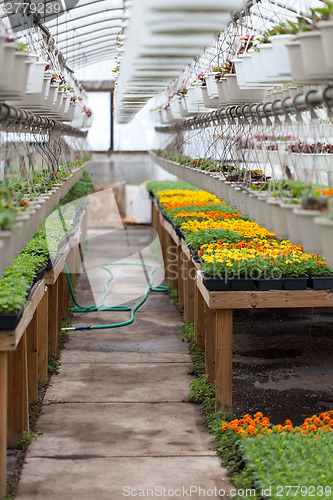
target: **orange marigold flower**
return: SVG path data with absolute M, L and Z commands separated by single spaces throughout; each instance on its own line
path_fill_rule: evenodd
M 228 424 L 227 422 L 223 422 L 221 428 L 222 426 L 222 432 L 226 432 L 228 428 Z
M 255 433 L 257 429 L 255 425 L 248 425 L 246 430 L 248 434 L 255 434 Z
M 269 427 L 270 425 L 270 421 L 268 417 L 264 417 L 262 420 L 261 425 L 263 427 Z

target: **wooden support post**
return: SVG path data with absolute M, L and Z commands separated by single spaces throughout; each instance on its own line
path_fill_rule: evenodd
M 59 324 L 58 323 L 58 280 L 52 285 L 48 285 L 48 354 L 53 355 L 57 353 L 58 343 Z
M 184 290 L 183 285 L 184 287 L 183 280 L 183 254 L 180 246 L 178 246 L 177 249 L 177 257 L 178 277 L 178 298 L 181 305 L 185 304 L 184 303 Z
M 182 264 L 182 271 L 183 293 L 183 297 L 184 317 L 184 321 L 189 321 L 188 316 L 188 280 L 189 282 L 188 275 L 188 260 L 184 252 L 181 252 Z
M 226 413 L 232 413 L 232 344 L 233 322 L 233 313 L 232 309 L 226 309 L 222 310 L 216 310 L 216 411 L 221 410 Z
M 27 339 L 27 353 L 28 375 L 28 390 L 29 402 L 36 401 L 38 397 L 38 311 L 36 310 L 31 321 L 27 327 L 26 333 Z
M 24 431 L 29 432 L 28 388 L 27 365 L 27 356 L 26 333 L 24 333 L 15 351 L 8 351 L 8 377 L 7 430 L 7 446 L 10 448 L 15 448 L 17 441 L 21 439 Z
M 157 211 L 156 206 L 154 200 L 154 198 L 152 198 L 152 220 L 151 224 L 154 229 L 157 230 Z
M 57 279 L 58 283 L 58 329 L 61 328 L 62 320 L 62 308 L 63 300 L 64 280 L 63 282 L 64 277 L 64 273 L 62 272 L 61 271 Z
M 204 312 L 204 307 L 205 303 L 201 293 L 199 289 L 195 283 L 195 289 L 194 312 L 194 321 L 195 341 L 200 347 L 205 348 L 205 325 L 204 321 L 205 317 Z
M 0 498 L 1 500 L 5 497 L 6 493 L 6 468 L 7 436 L 7 386 L 8 382 L 7 377 L 7 352 L 0 351 Z
M 206 303 L 204 306 L 204 316 L 205 338 L 205 370 L 211 382 L 215 382 L 215 360 L 216 338 L 216 311 L 211 308 L 210 310 Z
M 62 296 L 62 320 L 68 318 L 68 314 L 69 294 L 69 288 L 65 272 L 62 272 L 63 287 Z M 73 279 L 73 275 L 72 274 L 71 279 Z
M 164 237 L 165 230 L 162 223 L 162 216 L 159 212 L 157 217 L 158 223 L 158 232 L 160 244 L 164 261 L 165 263 L 165 235 Z
M 48 288 L 47 288 L 38 306 L 38 383 L 47 381 L 48 347 Z
M 167 233 L 167 239 L 168 243 L 167 248 L 167 252 L 168 256 L 167 257 L 169 269 L 168 270 L 168 278 L 171 288 L 176 289 L 177 289 L 178 285 L 178 277 L 177 254 L 177 247 L 170 235 L 171 234 Z
M 192 260 L 187 258 L 186 268 L 187 272 L 187 300 L 186 298 L 187 304 L 187 319 L 190 323 L 194 323 L 195 319 L 195 299 L 196 277 L 196 269 Z
M 167 253 L 168 242 L 167 238 L 168 234 L 165 229 L 162 223 L 161 222 L 160 237 L 160 241 L 163 259 L 165 276 L 168 278 L 168 251 Z

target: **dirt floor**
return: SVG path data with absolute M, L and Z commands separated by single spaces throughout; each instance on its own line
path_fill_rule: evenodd
M 270 418 L 273 424 L 283 423 L 288 418 L 296 425 L 301 424 L 305 418 L 315 414 L 333 409 L 333 311 L 329 309 L 285 309 L 249 311 L 236 311 L 234 315 L 234 331 L 233 390 L 233 403 L 235 415 L 260 411 Z

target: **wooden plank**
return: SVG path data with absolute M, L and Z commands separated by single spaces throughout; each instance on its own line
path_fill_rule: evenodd
M 171 232 L 175 230 L 174 229 L 171 223 L 166 220 L 167 219 L 163 218 L 163 223 L 164 229 L 169 233 L 167 234 L 171 235 Z
M 29 432 L 28 397 L 27 361 L 26 338 L 25 332 L 21 338 L 16 350 L 8 352 L 8 367 L 7 418 L 7 446 L 10 448 L 15 448 L 18 440 L 22 438 L 24 431 Z
M 271 308 L 296 308 L 329 307 L 333 307 L 333 292 L 328 290 L 313 290 L 309 289 L 296 291 L 285 291 L 275 290 L 264 292 L 257 291 L 249 292 L 238 291 L 224 292 L 211 292 L 207 290 L 203 283 L 201 273 L 197 273 L 197 283 L 206 303 L 210 308 L 217 309 L 248 309 Z
M 216 363 L 215 367 L 216 373 L 216 411 L 222 411 L 226 413 L 232 413 L 232 344 L 233 322 L 233 311 L 230 309 L 216 310 Z
M 215 361 L 216 353 L 216 311 L 212 310 L 205 303 L 204 308 L 204 317 L 205 339 L 205 370 L 207 374 L 210 381 L 213 382 L 215 381 L 215 367 L 216 359 Z
M 48 350 L 48 287 L 38 307 L 38 382 L 47 382 L 47 372 Z
M 27 353 L 28 375 L 28 390 L 29 402 L 37 400 L 38 396 L 38 308 L 35 312 L 31 322 L 29 324 L 26 331 L 27 343 Z
M 210 293 L 204 285 L 203 282 L 202 277 L 202 273 L 199 271 L 197 271 L 197 275 L 196 280 L 197 286 L 204 300 L 208 307 L 209 307 L 210 298 L 209 295 Z
M 37 308 L 40 301 L 44 293 L 45 284 L 43 279 L 36 286 L 33 294 L 30 300 L 26 302 L 23 314 L 21 319 L 15 330 L 10 331 L 4 330 L 0 330 L 0 350 L 14 350 L 18 344 L 27 327 L 32 319 L 34 313 Z
M 190 258 L 191 260 L 191 253 L 187 245 L 185 244 L 184 240 L 181 240 L 181 247 L 183 252 L 189 260 Z
M 0 352 L 0 499 L 4 498 L 6 494 L 6 483 L 7 441 L 7 386 L 8 382 L 7 377 L 7 359 L 8 355 L 7 352 Z
M 203 298 L 197 286 L 195 284 L 195 290 L 194 313 L 194 323 L 195 341 L 200 347 L 205 348 L 205 326 L 204 319 L 205 321 L 204 307 L 205 303 Z
M 173 227 L 170 233 L 170 235 L 172 239 L 177 246 L 180 246 L 181 242 L 182 239 L 177 235 Z
M 155 198 L 152 198 L 152 222 L 151 224 L 154 229 L 157 230 L 158 225 L 157 222 L 158 212 L 156 200 Z
M 58 280 L 54 284 L 49 286 L 48 289 L 49 296 L 48 297 L 48 354 L 53 355 L 57 353 L 58 343 L 58 334 L 59 330 L 58 317 Z

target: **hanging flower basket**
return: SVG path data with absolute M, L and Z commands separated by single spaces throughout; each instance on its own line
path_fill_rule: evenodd
M 318 22 L 318 27 L 320 31 L 322 40 L 322 48 L 327 69 L 333 71 L 332 49 L 333 45 L 333 20 L 327 20 Z

